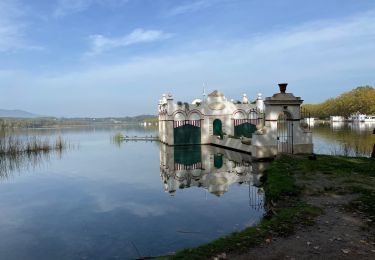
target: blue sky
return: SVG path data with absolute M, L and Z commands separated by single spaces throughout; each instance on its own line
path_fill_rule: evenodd
M 189 101 L 201 96 L 202 84 L 206 83 L 207 92 L 218 88 L 229 98 L 239 99 L 244 92 L 254 98 L 259 91 L 266 97 L 277 91 L 277 82 L 289 82 L 288 90 L 303 98 L 308 103 L 320 102 L 357 86 L 366 84 L 375 85 L 375 0 L 320 0 L 310 1 L 288 0 L 269 1 L 264 0 L 54 0 L 0 0 L 0 109 L 22 109 L 42 115 L 63 116 L 122 116 L 148 113 L 156 114 L 157 102 L 163 92 L 172 92 L 176 100 Z

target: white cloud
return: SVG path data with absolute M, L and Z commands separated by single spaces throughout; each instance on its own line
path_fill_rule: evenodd
M 82 11 L 88 8 L 93 2 L 93 0 L 59 0 L 58 3 L 58 5 L 54 13 L 54 14 L 56 17 L 60 17 L 65 15 Z
M 54 12 L 54 16 L 56 17 L 60 17 L 84 11 L 91 7 L 92 5 L 97 4 L 102 5 L 100 6 L 115 7 L 125 3 L 129 0 L 59 0 L 57 4 L 57 6 Z
M 25 35 L 25 31 L 27 30 L 28 26 L 27 22 L 25 22 L 25 18 L 27 14 L 22 5 L 17 1 L 1 0 L 0 3 L 0 52 L 11 52 L 22 49 L 23 50 L 39 50 L 44 49 L 40 46 L 36 46 L 28 42 Z
M 375 57 L 375 12 L 367 12 L 344 19 L 315 22 L 251 37 L 229 42 L 225 40 L 221 44 L 211 45 L 210 39 L 194 39 L 194 49 L 186 43 L 164 53 L 150 54 L 134 58 L 127 57 L 125 62 L 101 65 L 99 59 L 94 61 L 94 65 L 80 69 L 76 67 L 67 73 L 35 77 L 35 75 L 12 77 L 14 81 L 23 79 L 26 86 L 34 86 L 33 91 L 37 97 L 22 100 L 17 93 L 0 101 L 12 105 L 15 100 L 34 106 L 37 102 L 41 107 L 35 112 L 48 110 L 48 106 L 57 107 L 54 103 L 61 104 L 64 110 L 50 113 L 82 116 L 87 115 L 115 115 L 150 113 L 155 110 L 157 99 L 162 92 L 173 92 L 178 99 L 191 100 L 201 93 L 202 82 L 207 82 L 209 89 L 219 88 L 229 97 L 236 98 L 240 93 L 247 92 L 251 98 L 258 92 L 263 92 L 265 96 L 271 95 L 276 89 L 276 84 L 282 80 L 291 83 L 290 90 L 311 102 L 317 102 L 350 89 L 360 84 L 375 84 Z M 116 47 L 152 39 L 148 37 L 125 36 L 121 38 L 101 38 L 93 47 L 93 52 L 103 51 Z M 69 106 L 63 106 L 65 101 L 72 99 L 70 90 L 74 89 L 76 98 L 84 97 L 88 100 L 97 100 L 92 102 L 86 102 L 84 108 L 79 101 Z M 46 94 L 50 97 L 50 105 L 47 101 Z M 56 90 L 61 94 L 55 97 Z
M 158 41 L 170 38 L 172 34 L 164 32 L 160 30 L 146 30 L 139 28 L 134 30 L 129 34 L 122 37 L 114 38 L 109 38 L 102 35 L 90 35 L 91 45 L 91 50 L 86 54 L 93 55 L 102 53 L 102 52 L 110 50 L 114 48 L 123 47 L 139 43 L 146 43 Z
M 20 48 L 24 46 L 23 39 L 23 29 L 24 25 L 18 20 L 22 14 L 21 10 L 16 2 L 6 1 L 1 1 L 0 4 L 0 52 L 3 52 L 13 50 Z
M 167 15 L 172 16 L 184 14 L 186 13 L 198 11 L 209 7 L 213 5 L 218 1 L 216 0 L 199 0 L 197 1 L 189 1 L 188 3 L 176 6 L 168 11 L 167 14 Z

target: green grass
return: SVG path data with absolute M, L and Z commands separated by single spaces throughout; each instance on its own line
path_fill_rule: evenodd
M 269 201 L 276 201 L 281 199 L 285 196 L 296 196 L 300 193 L 300 189 L 296 186 L 296 182 L 295 178 L 291 175 L 291 162 L 289 157 L 282 156 L 271 164 L 269 168 L 265 172 L 266 183 L 265 184 L 265 189 L 266 199 Z

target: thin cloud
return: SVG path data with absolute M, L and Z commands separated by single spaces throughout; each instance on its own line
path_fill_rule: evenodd
M 57 6 L 54 12 L 54 16 L 57 17 L 61 17 L 72 14 L 81 12 L 86 10 L 92 6 L 93 5 L 98 4 L 104 6 L 111 7 L 115 7 L 123 4 L 129 1 L 127 0 L 59 0 L 57 4 Z
M 122 37 L 114 38 L 109 38 L 99 34 L 90 36 L 91 44 L 91 50 L 85 54 L 90 55 L 95 55 L 115 48 L 124 47 L 135 44 L 142 43 L 148 43 L 163 40 L 170 38 L 172 34 L 164 32 L 160 30 L 146 30 L 139 28 L 134 30 L 130 33 Z
M 275 83 L 286 80 L 290 82 L 292 87 L 298 85 L 298 89 L 291 91 L 308 99 L 307 102 L 320 101 L 361 84 L 375 84 L 374 74 L 375 62 L 371 55 L 375 52 L 375 16 L 373 12 L 359 14 L 345 19 L 319 21 L 277 31 L 270 32 L 246 39 L 239 39 L 231 42 L 223 41 L 220 46 L 211 46 L 203 43 L 209 43 L 209 39 L 199 39 L 200 47 L 179 46 L 166 52 L 129 59 L 125 62 L 102 65 L 98 64 L 79 69 L 74 68 L 69 72 L 52 75 L 33 75 L 3 76 L 15 85 L 33 87 L 34 96 L 19 96 L 20 91 L 27 91 L 23 88 L 11 89 L 2 103 L 12 107 L 16 100 L 32 107 L 39 106 L 35 111 L 44 111 L 49 107 L 56 107 L 50 114 L 62 114 L 74 116 L 95 115 L 105 116 L 111 114 L 122 115 L 125 110 L 128 114 L 149 113 L 155 110 L 156 99 L 163 92 L 173 91 L 176 96 L 187 100 L 195 98 L 201 91 L 201 82 L 207 82 L 210 89 L 219 88 L 231 98 L 244 91 L 254 97 L 257 92 L 263 92 L 266 96 L 275 92 Z M 137 42 L 137 37 L 105 38 L 98 50 L 107 50 L 105 46 L 121 46 Z M 74 89 L 77 99 L 68 107 L 64 106 L 65 101 L 73 99 L 69 92 Z M 88 101 L 82 108 L 82 101 L 85 97 Z M 57 104 L 65 109 L 59 112 Z M 56 97 L 56 91 L 62 94 Z
M 24 22 L 24 18 L 26 15 L 21 5 L 16 1 L 12 1 L 4 0 L 0 2 L 0 52 L 12 52 L 19 49 L 28 50 L 40 50 L 44 48 L 38 46 L 34 46 L 26 41 L 24 32 L 27 28 L 27 24 Z
M 167 14 L 169 16 L 174 16 L 183 14 L 191 12 L 195 12 L 209 7 L 215 4 L 218 1 L 210 0 L 198 0 L 200 1 L 195 1 L 187 3 L 182 5 L 176 6 L 168 11 Z

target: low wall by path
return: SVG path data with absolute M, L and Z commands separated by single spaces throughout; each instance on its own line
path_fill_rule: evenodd
M 211 144 L 217 146 L 221 147 L 238 151 L 246 153 L 251 153 L 251 145 L 247 145 L 242 143 L 240 139 L 231 138 L 225 137 L 222 139 L 217 138 L 219 137 L 213 136 L 211 138 Z

